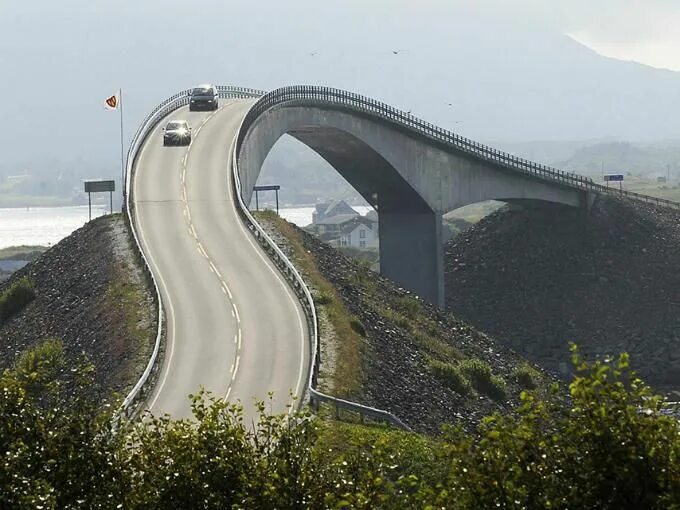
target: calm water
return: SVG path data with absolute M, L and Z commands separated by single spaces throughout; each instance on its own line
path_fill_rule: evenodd
M 280 209 L 280 216 L 290 222 L 295 224 L 300 227 L 306 226 L 312 223 L 312 214 L 315 208 L 313 207 L 303 207 L 299 208 L 284 208 Z M 353 209 L 357 211 L 359 214 L 364 215 L 373 209 L 371 206 L 353 206 Z
M 23 209 L 19 208 L 0 209 L 0 248 L 21 245 L 36 245 L 51 246 L 85 224 L 88 219 L 88 206 L 75 206 L 73 207 L 38 208 Z M 284 208 L 280 210 L 281 216 L 291 222 L 299 226 L 306 226 L 312 222 L 312 213 L 315 207 L 302 207 L 298 208 Z M 109 209 L 105 206 L 92 206 L 92 218 L 105 214 Z M 373 208 L 366 206 L 356 206 L 355 210 L 363 215 Z
M 72 207 L 17 208 L 0 208 L 0 248 L 22 245 L 36 245 L 51 246 L 85 224 L 88 220 L 88 206 L 74 206 Z M 92 206 L 92 218 L 100 216 L 109 211 L 107 206 Z

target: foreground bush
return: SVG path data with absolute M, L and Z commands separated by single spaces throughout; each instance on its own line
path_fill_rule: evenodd
M 4 322 L 13 315 L 20 311 L 31 301 L 35 298 L 35 290 L 32 281 L 27 277 L 23 277 L 15 282 L 7 289 L 0 294 L 0 323 Z
M 676 420 L 660 413 L 660 401 L 629 369 L 625 354 L 614 363 L 585 364 L 574 354 L 577 375 L 570 386 L 571 406 L 565 406 L 562 399 L 543 401 L 532 393 L 523 393 L 521 407 L 514 416 L 489 416 L 474 434 L 452 426 L 436 439 L 377 426 L 369 427 L 320 421 L 303 412 L 292 417 L 267 415 L 262 404 L 259 423 L 255 429 L 244 424 L 241 409 L 201 392 L 192 398 L 193 421 L 148 416 L 140 423 L 113 430 L 111 405 L 64 394 L 64 389 L 50 381 L 64 369 L 59 343 L 52 342 L 23 356 L 14 369 L 0 375 L 0 508 L 249 509 L 291 508 L 478 509 L 494 508 L 517 509 L 680 509 L 680 429 Z M 75 378 L 83 388 L 90 384 L 91 371 L 85 366 Z

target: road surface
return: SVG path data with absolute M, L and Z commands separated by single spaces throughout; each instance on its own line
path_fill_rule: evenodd
M 156 415 L 167 413 L 176 419 L 191 416 L 189 394 L 197 392 L 201 385 L 218 396 L 244 405 L 248 424 L 255 417 L 253 399 L 267 400 L 269 391 L 274 393 L 273 412 L 286 412 L 291 401 L 290 394 L 300 397 L 304 391 L 309 367 L 309 346 L 306 321 L 298 300 L 241 221 L 232 197 L 231 160 L 229 154 L 236 130 L 252 101 L 222 99 L 218 112 L 190 112 L 184 107 L 172 113 L 152 131 L 142 147 L 135 165 L 132 183 L 136 225 L 142 246 L 158 282 L 166 315 L 166 352 L 162 369 L 146 406 Z M 192 144 L 187 147 L 162 147 L 162 127 L 173 119 L 187 120 L 192 128 Z

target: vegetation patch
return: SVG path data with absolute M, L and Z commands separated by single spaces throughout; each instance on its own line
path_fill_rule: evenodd
M 436 377 L 440 379 L 445 385 L 461 395 L 468 395 L 472 389 L 471 383 L 459 368 L 459 367 L 451 363 L 443 362 L 436 360 L 430 359 L 429 364 L 430 368 Z
M 512 377 L 522 389 L 532 390 L 537 388 L 541 376 L 538 371 L 527 363 L 524 363 L 512 370 Z
M 417 344 L 427 351 L 430 356 L 434 356 L 446 362 L 451 362 L 461 358 L 461 353 L 456 348 L 432 335 L 421 331 L 421 330 L 411 331 L 412 337 Z
M 27 277 L 22 277 L 0 294 L 0 324 L 4 322 L 13 315 L 19 312 L 36 297 L 34 283 Z
M 266 414 L 266 403 L 259 404 L 260 415 L 254 424 L 245 422 L 241 408 L 203 391 L 190 397 L 193 416 L 189 421 L 150 416 L 134 424 L 119 421 L 116 429 L 111 425 L 117 402 L 103 402 L 91 396 L 92 372 L 87 366 L 67 367 L 76 373 L 73 394 L 63 394 L 54 377 L 66 369 L 58 342 L 53 341 L 24 354 L 13 368 L 0 373 L 0 443 L 4 457 L 0 469 L 0 508 L 25 509 L 39 508 L 212 509 L 324 508 L 377 510 L 443 508 L 461 510 L 495 508 L 518 509 L 669 509 L 680 508 L 680 423 L 665 413 L 661 399 L 631 371 L 625 353 L 617 361 L 586 364 L 574 353 L 576 376 L 569 387 L 570 404 L 561 399 L 543 399 L 533 392 L 524 392 L 516 415 L 492 414 L 473 432 L 448 425 L 441 436 L 434 438 L 375 425 L 359 425 L 322 421 L 302 411 L 292 416 Z
M 0 249 L 0 260 L 23 260 L 30 261 L 34 260 L 45 251 L 48 249 L 46 247 L 37 245 L 22 245 L 20 246 L 14 246 Z
M 472 358 L 464 360 L 459 363 L 459 367 L 461 371 L 470 382 L 475 389 L 495 400 L 501 400 L 505 398 L 507 393 L 505 380 L 501 377 L 493 375 L 489 364 L 481 360 Z
M 393 303 L 396 308 L 404 315 L 408 318 L 413 320 L 418 318 L 423 315 L 423 309 L 422 302 L 415 298 L 411 296 L 400 296 L 395 299 Z
M 285 236 L 293 252 L 296 267 L 315 290 L 314 297 L 315 305 L 323 307 L 338 339 L 335 371 L 331 378 L 333 390 L 335 395 L 346 398 L 354 396 L 360 392 L 363 380 L 362 369 L 362 336 L 366 336 L 363 324 L 348 310 L 334 285 L 324 277 L 318 267 L 314 256 L 305 249 L 299 233 L 296 228 L 280 218 L 274 211 L 263 211 L 255 214 L 260 218 L 274 224 L 280 233 Z
M 364 325 L 358 319 L 354 318 L 353 317 L 350 321 L 350 325 L 353 331 L 354 331 L 362 337 L 366 337 L 366 331 Z

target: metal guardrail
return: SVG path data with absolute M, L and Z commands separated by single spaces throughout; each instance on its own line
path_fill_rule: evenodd
M 143 271 L 153 284 L 158 316 L 158 326 L 153 351 L 142 375 L 123 401 L 119 414 L 127 418 L 134 415 L 146 385 L 150 381 L 150 377 L 156 368 L 162 343 L 164 312 L 158 284 L 151 270 L 149 262 L 144 253 L 137 233 L 133 216 L 134 213 L 131 184 L 133 176 L 134 165 L 143 142 L 151 131 L 166 115 L 182 106 L 188 104 L 189 90 L 184 90 L 166 99 L 150 112 L 143 121 L 132 139 L 127 153 L 124 189 L 125 217 L 132 231 L 138 255 L 143 263 Z M 222 86 L 217 88 L 221 98 L 240 97 L 260 97 L 264 92 L 246 88 Z
M 166 115 L 188 103 L 188 90 L 184 90 L 166 99 L 148 114 L 133 137 L 127 154 L 124 190 L 125 216 L 131 228 L 138 254 L 143 262 L 143 267 L 146 275 L 153 283 L 158 312 L 158 327 L 153 352 L 141 377 L 126 397 L 118 415 L 128 418 L 134 414 L 152 374 L 157 367 L 163 336 L 163 324 L 164 312 L 158 284 L 151 270 L 149 262 L 143 252 L 135 226 L 131 184 L 133 176 L 134 165 L 140 148 L 150 132 Z M 309 376 L 308 389 L 314 402 L 327 402 L 336 405 L 336 409 L 341 408 L 356 412 L 374 419 L 388 422 L 410 431 L 408 426 L 389 412 L 340 399 L 323 394 L 315 389 L 318 377 L 320 363 L 318 325 L 313 299 L 309 290 L 297 271 L 280 249 L 251 215 L 241 196 L 240 178 L 238 172 L 237 151 L 233 150 L 233 171 L 235 182 L 234 190 L 240 210 L 258 240 L 268 246 L 275 262 L 293 282 L 294 290 L 304 297 L 301 301 L 308 316 L 311 327 L 312 369 Z M 221 98 L 237 97 L 246 98 L 263 96 L 264 92 L 253 89 L 225 86 L 217 86 Z
M 336 410 L 341 409 L 357 413 L 362 416 L 389 423 L 405 430 L 411 431 L 410 427 L 390 412 L 324 394 L 316 389 L 318 381 L 321 360 L 320 355 L 320 340 L 318 326 L 318 319 L 314 302 L 312 295 L 304 280 L 290 261 L 278 246 L 255 219 L 250 212 L 242 197 L 240 177 L 238 170 L 238 155 L 240 147 L 237 141 L 244 139 L 239 135 L 251 126 L 245 124 L 245 117 L 239 128 L 236 145 L 232 151 L 232 168 L 234 183 L 233 191 L 241 213 L 257 240 L 264 246 L 270 257 L 281 271 L 292 283 L 293 288 L 298 295 L 307 316 L 310 331 L 312 367 L 309 374 L 307 388 L 310 394 L 310 398 L 313 408 L 323 401 L 335 406 Z
M 280 88 L 265 94 L 246 115 L 243 125 L 250 126 L 260 115 L 277 106 L 286 105 L 312 106 L 317 105 L 339 109 L 345 109 L 385 121 L 413 133 L 495 165 L 536 178 L 579 190 L 611 195 L 625 196 L 631 199 L 673 208 L 680 209 L 680 203 L 633 192 L 616 190 L 596 183 L 590 178 L 524 159 L 480 143 L 439 127 L 380 101 L 344 90 L 327 87 L 300 85 Z M 237 149 L 240 147 L 247 130 L 239 132 Z
M 386 421 L 404 429 L 410 430 L 403 422 L 389 412 L 323 394 L 316 389 L 320 363 L 318 325 L 313 299 L 305 283 L 297 271 L 280 249 L 251 215 L 241 196 L 240 177 L 238 173 L 238 160 L 243 140 L 257 118 L 275 106 L 300 104 L 307 106 L 320 104 L 328 107 L 348 109 L 354 112 L 381 119 L 416 134 L 508 169 L 573 188 L 612 195 L 626 196 L 632 199 L 680 209 L 680 203 L 628 191 L 621 191 L 594 183 L 591 179 L 523 159 L 455 134 L 379 101 L 340 89 L 312 86 L 295 86 L 280 88 L 268 93 L 253 89 L 225 86 L 217 86 L 220 97 L 260 98 L 247 113 L 240 126 L 232 155 L 236 197 L 242 214 L 258 240 L 267 246 L 269 252 L 293 283 L 294 289 L 299 292 L 311 326 L 313 365 L 309 375 L 308 388 L 313 403 L 326 402 L 371 418 Z M 139 149 L 151 130 L 169 113 L 188 103 L 188 89 L 167 98 L 148 114 L 133 137 L 127 154 L 124 190 L 125 211 L 145 273 L 153 282 L 158 310 L 158 328 L 152 354 L 143 374 L 123 402 L 121 412 L 126 418 L 134 414 L 141 395 L 157 365 L 162 339 L 164 313 L 158 285 L 143 252 L 135 227 L 131 184 L 132 174 Z

